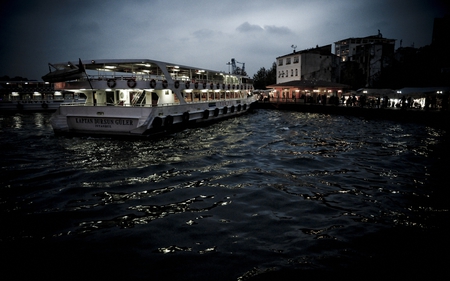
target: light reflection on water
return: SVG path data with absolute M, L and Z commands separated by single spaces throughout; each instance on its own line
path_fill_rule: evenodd
M 256 113 L 218 123 L 207 127 L 190 129 L 156 140 L 126 140 L 80 137 L 54 137 L 48 123 L 49 114 L 10 115 L 2 118 L 2 166 L 0 211 L 6 218 L 0 241 L 80 241 L 99 247 L 111 244 L 117 252 L 138 255 L 149 265 L 157 261 L 160 267 L 139 268 L 136 272 L 177 275 L 163 268 L 174 267 L 173 258 L 183 262 L 200 279 L 207 280 L 212 271 L 228 272 L 216 280 L 243 279 L 280 268 L 327 268 L 326 260 L 340 257 L 347 266 L 380 253 L 374 250 L 367 253 L 356 247 L 356 241 L 393 229 L 402 229 L 412 236 L 417 231 L 429 231 L 442 228 L 440 218 L 447 216 L 448 210 L 439 195 L 443 185 L 439 179 L 443 177 L 436 165 L 446 163 L 441 150 L 447 145 L 445 131 L 413 124 L 368 120 L 350 117 L 261 110 Z M 209 260 L 206 264 L 202 256 L 207 256 Z

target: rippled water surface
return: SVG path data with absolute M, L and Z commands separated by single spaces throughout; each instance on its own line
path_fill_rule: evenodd
M 73 278 L 117 278 L 159 280 L 174 278 L 181 280 L 295 280 L 363 273 L 363 279 L 386 275 L 435 277 L 445 275 L 449 247 L 447 235 L 449 201 L 448 196 L 449 151 L 448 133 L 442 130 L 414 124 L 372 120 L 351 117 L 269 110 L 259 110 L 254 113 L 201 128 L 193 128 L 159 139 L 121 139 L 53 136 L 48 113 L 1 115 L 0 240 L 2 255 L 8 261 L 1 266 L 9 278 L 42 276 L 61 280 Z

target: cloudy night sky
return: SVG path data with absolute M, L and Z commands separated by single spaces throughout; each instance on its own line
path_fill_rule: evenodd
M 422 47 L 431 43 L 434 17 L 442 17 L 449 12 L 449 5 L 443 0 L 288 0 L 221 0 L 129 0 L 125 1 L 91 0 L 1 0 L 0 8 L 0 75 L 19 76 L 39 80 L 48 70 L 47 64 L 82 59 L 153 59 L 209 69 L 228 71 L 227 63 L 232 58 L 245 63 L 247 74 L 252 77 L 261 67 L 270 68 L 276 57 L 292 52 L 291 45 L 296 45 L 298 50 L 331 44 L 343 39 L 376 35 L 379 29 L 384 37 L 397 40 L 395 45 L 409 46 Z

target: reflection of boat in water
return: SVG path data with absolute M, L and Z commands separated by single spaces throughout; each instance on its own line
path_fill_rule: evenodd
M 52 84 L 47 82 L 29 81 L 6 81 L 4 82 L 0 82 L 0 111 L 54 111 L 63 103 L 70 103 L 83 102 L 86 100 L 81 98 L 76 93 L 55 91 Z
M 143 60 L 133 59 L 129 60 L 97 60 L 79 62 L 79 69 L 83 69 L 87 77 L 74 80 L 54 83 L 55 90 L 64 91 L 69 91 L 75 94 L 84 94 L 87 98 L 84 105 L 62 104 L 52 116 L 51 121 L 55 133 L 71 133 L 121 135 L 149 135 L 194 123 L 207 122 L 240 115 L 248 111 L 255 99 L 252 93 L 253 88 L 252 81 L 248 77 L 170 63 L 145 59 Z M 54 64 L 60 68 L 69 64 Z M 73 68 L 67 67 L 68 72 Z

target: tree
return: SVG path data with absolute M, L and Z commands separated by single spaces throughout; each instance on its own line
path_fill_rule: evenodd
M 353 61 L 348 61 L 346 62 L 342 62 L 341 65 L 340 79 L 340 83 L 348 85 L 350 85 L 352 89 L 356 90 L 365 86 L 365 77 L 358 63 Z
M 254 84 L 255 89 L 267 89 L 267 86 L 270 85 L 276 84 L 276 63 L 274 62 L 271 69 L 267 70 L 263 67 L 253 76 Z
M 28 81 L 28 79 L 20 76 L 15 76 L 17 77 L 12 78 L 6 75 L 5 75 L 1 77 L 0 76 L 0 81 Z

